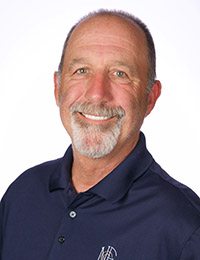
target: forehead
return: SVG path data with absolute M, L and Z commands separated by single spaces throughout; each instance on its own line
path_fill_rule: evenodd
M 118 45 L 119 42 L 126 48 L 132 47 L 136 49 L 143 49 L 143 54 L 146 54 L 147 50 L 146 36 L 142 30 L 138 25 L 133 22 L 121 17 L 114 15 L 100 15 L 87 19 L 79 24 L 75 29 L 72 34 L 68 42 L 66 53 L 70 49 L 74 48 L 78 45 L 82 45 L 98 44 L 103 46 L 111 44 L 112 45 Z

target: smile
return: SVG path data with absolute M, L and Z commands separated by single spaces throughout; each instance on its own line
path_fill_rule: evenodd
M 111 118 L 112 117 L 105 116 L 101 116 L 86 114 L 82 113 L 83 116 L 89 119 L 98 121 L 99 119 L 99 121 L 102 120 L 107 120 Z

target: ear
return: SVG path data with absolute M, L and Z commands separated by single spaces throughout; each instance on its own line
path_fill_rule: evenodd
M 60 104 L 59 99 L 59 98 L 60 94 L 59 96 L 60 88 L 58 81 L 58 77 L 57 72 L 54 72 L 54 94 L 57 106 L 59 107 L 59 102 Z
M 159 97 L 161 93 L 161 85 L 160 81 L 156 80 L 149 94 L 148 99 L 148 107 L 146 112 L 146 116 L 150 114 L 153 109 L 155 105 L 157 100 Z

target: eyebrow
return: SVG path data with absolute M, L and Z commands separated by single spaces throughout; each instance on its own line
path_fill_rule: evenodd
M 87 58 L 75 58 L 74 60 L 73 58 L 69 64 L 69 71 L 72 71 L 74 66 L 78 64 L 81 65 L 85 65 L 87 62 L 88 64 L 88 62 Z M 127 69 L 128 69 L 132 76 L 133 75 L 134 77 L 135 73 L 133 67 L 129 65 L 125 62 L 121 61 L 114 61 L 113 64 L 114 65 L 123 67 Z
M 83 64 L 87 63 L 87 59 L 83 58 L 80 58 L 76 59 L 72 59 L 72 60 L 69 65 L 69 71 L 71 71 L 75 65 L 79 64 Z
M 135 74 L 134 71 L 133 67 L 129 65 L 128 64 L 121 61 L 115 61 L 114 63 L 115 65 L 124 67 L 129 70 L 129 71 L 133 76 Z

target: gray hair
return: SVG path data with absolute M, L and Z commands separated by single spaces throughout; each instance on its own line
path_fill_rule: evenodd
M 138 18 L 126 12 L 122 11 L 108 10 L 100 9 L 100 10 L 90 13 L 87 15 L 83 17 L 73 26 L 69 32 L 65 41 L 58 70 L 57 75 L 58 79 L 58 83 L 60 84 L 61 76 L 63 68 L 65 54 L 69 39 L 70 38 L 72 33 L 79 24 L 84 21 L 88 19 L 93 17 L 106 15 L 117 16 L 127 20 L 133 23 L 138 25 L 142 30 L 144 33 L 146 37 L 147 42 L 148 58 L 148 64 L 147 81 L 148 79 L 147 86 L 147 92 L 149 93 L 155 82 L 156 74 L 156 56 L 154 42 L 150 32 L 146 25 Z

